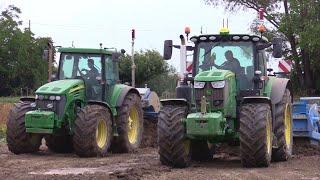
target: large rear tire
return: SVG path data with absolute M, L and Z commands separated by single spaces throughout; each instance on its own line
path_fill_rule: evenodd
M 275 161 L 285 161 L 291 157 L 292 155 L 293 139 L 292 124 L 293 126 L 292 119 L 292 107 L 290 90 L 286 89 L 283 97 L 280 103 L 276 104 L 275 111 L 276 115 L 274 132 L 275 136 L 277 139 L 277 148 L 274 148 L 272 154 L 272 160 Z
M 116 121 L 118 136 L 114 137 L 111 148 L 113 152 L 122 153 L 127 153 L 132 151 L 136 149 L 140 146 L 142 138 L 143 128 L 143 112 L 140 98 L 137 94 L 133 93 L 126 94 L 126 96 L 122 105 L 119 110 L 119 115 Z
M 68 135 L 64 136 L 59 136 L 49 135 L 51 136 L 46 136 L 45 139 L 47 147 L 53 152 L 58 153 L 69 153 L 73 152 L 73 146 L 72 137 Z
M 158 122 L 158 140 L 160 160 L 162 164 L 174 167 L 183 168 L 188 166 L 190 162 L 191 156 L 190 140 L 186 139 L 185 135 L 186 131 L 182 121 L 186 116 L 186 108 L 179 106 L 174 106 L 168 105 L 170 106 L 164 106 L 160 111 Z
M 270 107 L 268 104 L 257 103 L 255 104 L 246 104 L 242 105 L 240 112 L 240 154 L 242 165 L 245 167 L 267 167 L 270 165 L 272 149 L 272 119 Z
M 7 125 L 7 141 L 8 149 L 15 154 L 27 153 L 31 153 L 36 152 L 38 151 L 41 144 L 41 142 L 42 136 L 38 134 L 30 134 L 26 132 L 25 123 L 25 113 L 32 110 L 30 103 L 31 102 L 24 102 L 20 102 L 15 104 L 13 108 L 11 110 L 8 116 Z
M 104 107 L 97 105 L 88 105 L 82 108 L 78 114 L 75 122 L 75 126 L 73 140 L 73 145 L 75 152 L 78 156 L 82 157 L 107 156 L 108 152 L 111 143 L 112 135 L 112 124 L 111 115 L 108 109 Z
M 213 159 L 214 151 L 214 145 L 210 144 L 206 141 L 192 141 L 191 144 L 192 153 L 191 155 L 191 159 L 197 161 L 209 161 Z

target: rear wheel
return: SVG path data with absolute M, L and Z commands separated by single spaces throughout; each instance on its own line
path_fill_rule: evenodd
M 116 121 L 117 131 L 119 136 L 115 137 L 112 144 L 112 152 L 126 153 L 138 148 L 140 146 L 142 138 L 143 128 L 143 114 L 141 102 L 140 98 L 137 94 L 133 93 L 128 93 L 130 94 L 127 94 L 121 107 L 119 111 L 119 116 Z
M 197 161 L 209 161 L 213 159 L 214 151 L 214 145 L 209 143 L 206 141 L 193 141 L 191 142 L 191 146 L 192 152 L 191 159 Z
M 32 110 L 31 105 L 30 107 L 30 102 L 20 102 L 16 104 L 15 104 L 13 108 L 11 110 L 8 116 L 7 125 L 7 141 L 8 149 L 12 152 L 16 154 L 37 152 L 38 151 L 41 144 L 41 142 L 42 136 L 38 134 L 32 134 L 26 133 L 25 122 L 25 113 Z
M 97 105 L 88 105 L 81 109 L 77 116 L 75 123 L 75 127 L 73 139 L 73 146 L 76 154 L 81 157 L 106 156 L 108 152 L 110 146 L 112 135 L 112 125 L 111 116 L 109 110 L 104 107 Z
M 242 165 L 245 167 L 267 167 L 270 165 L 272 149 L 272 120 L 270 106 L 267 104 L 258 103 L 256 104 L 245 104 L 241 107 L 240 114 L 240 153 Z
M 290 90 L 286 89 L 283 97 L 280 103 L 276 105 L 276 109 L 275 110 L 276 115 L 274 133 L 277 139 L 277 148 L 273 148 L 272 159 L 275 161 L 285 161 L 289 158 L 291 157 L 292 153 L 293 137 L 292 126 L 292 108 L 291 97 Z
M 179 106 L 173 106 L 164 106 L 161 110 L 159 115 L 158 124 L 158 140 L 160 160 L 162 164 L 171 166 L 181 168 L 188 166 L 191 158 L 191 142 L 185 136 L 186 131 L 182 121 L 186 116 L 186 108 Z
M 45 139 L 47 147 L 52 151 L 58 153 L 70 153 L 74 150 L 73 149 L 72 137 L 68 135 L 64 136 L 59 136 L 49 135 L 51 136 L 46 136 Z

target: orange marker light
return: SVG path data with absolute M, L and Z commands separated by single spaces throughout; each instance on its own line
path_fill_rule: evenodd
M 258 30 L 261 34 L 262 33 L 266 32 L 266 27 L 263 25 L 258 25 Z

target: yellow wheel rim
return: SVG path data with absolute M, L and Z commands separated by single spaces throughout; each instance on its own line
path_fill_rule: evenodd
M 128 137 L 129 141 L 131 144 L 135 144 L 138 140 L 138 136 L 140 125 L 138 112 L 136 108 L 134 106 L 130 111 L 128 121 Z
M 266 125 L 266 141 L 268 154 L 271 154 L 272 145 L 271 130 L 272 132 L 270 117 L 269 113 L 267 114 Z
M 105 121 L 101 120 L 100 120 L 97 127 L 96 132 L 96 142 L 99 148 L 103 148 L 106 144 L 107 139 L 108 135 L 107 128 Z
M 191 144 L 190 140 L 184 140 L 183 142 L 184 150 L 187 156 L 188 155 L 190 154 L 190 144 Z
M 284 119 L 285 135 L 285 140 L 288 147 L 290 146 L 292 142 L 290 141 L 292 141 L 291 136 L 292 138 L 292 119 L 291 110 L 291 106 L 287 103 L 285 107 L 284 115 Z

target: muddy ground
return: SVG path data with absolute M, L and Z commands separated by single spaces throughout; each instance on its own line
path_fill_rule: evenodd
M 43 144 L 39 153 L 33 154 L 15 155 L 9 152 L 5 144 L 0 144 L 0 179 L 95 179 L 188 179 L 280 179 L 320 179 L 320 152 L 313 149 L 299 150 L 292 159 L 286 162 L 273 163 L 269 168 L 256 168 L 250 169 L 242 168 L 240 160 L 236 155 L 237 148 L 224 152 L 219 152 L 212 161 L 203 163 L 193 162 L 191 167 L 183 169 L 175 169 L 164 166 L 160 164 L 156 148 L 143 148 L 134 153 L 126 154 L 111 154 L 107 157 L 103 158 L 80 158 L 73 154 L 56 154 L 49 151 Z

